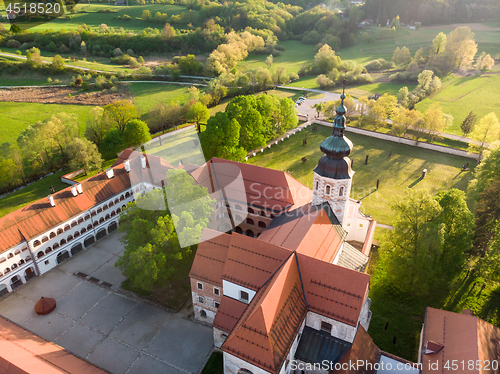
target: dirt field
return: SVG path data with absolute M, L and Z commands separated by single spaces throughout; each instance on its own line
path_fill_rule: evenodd
M 431 30 L 435 30 L 446 29 L 453 30 L 459 27 L 466 26 L 468 26 L 471 30 L 476 31 L 499 31 L 500 29 L 498 28 L 493 28 L 480 23 L 466 23 L 462 24 L 454 24 L 444 25 L 430 26 L 422 27 L 422 29 Z
M 55 88 L 57 87 L 48 87 L 46 88 L 23 88 L 1 89 L 0 92 L 0 101 L 17 102 L 47 103 L 66 104 L 91 105 L 105 105 L 120 100 L 132 98 L 129 94 L 117 93 L 105 93 L 99 92 L 79 93 L 78 89 L 67 87 Z

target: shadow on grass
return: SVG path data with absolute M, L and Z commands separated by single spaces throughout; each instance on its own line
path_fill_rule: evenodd
M 408 187 L 408 188 L 412 188 L 422 181 L 424 179 L 420 177 L 418 179 L 411 183 Z

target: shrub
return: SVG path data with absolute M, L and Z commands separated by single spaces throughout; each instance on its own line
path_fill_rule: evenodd
M 21 47 L 21 43 L 18 41 L 14 39 L 7 41 L 6 46 L 9 48 L 19 48 Z
M 78 77 L 75 81 L 76 82 L 74 82 L 76 86 L 81 86 L 83 82 L 82 78 Z

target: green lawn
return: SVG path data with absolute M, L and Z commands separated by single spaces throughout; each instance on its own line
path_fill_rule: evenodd
M 401 195 L 406 188 L 417 187 L 427 188 L 433 193 L 441 190 L 455 187 L 464 190 L 472 176 L 472 171 L 461 173 L 462 165 L 472 160 L 376 139 L 347 132 L 347 137 L 353 142 L 354 147 L 350 157 L 353 161 L 353 168 L 356 173 L 353 178 L 351 197 L 355 199 L 363 199 L 362 209 L 365 214 L 369 214 L 381 223 L 388 224 L 392 223 L 391 201 Z M 322 154 L 319 148 L 320 143 L 331 133 L 331 129 L 320 125 L 317 132 L 312 132 L 310 127 L 250 159 L 249 163 L 271 168 L 285 170 L 302 183 L 312 188 L 313 170 Z M 428 173 L 426 178 L 421 181 L 420 177 L 423 169 L 427 169 Z M 369 165 L 364 165 L 365 155 L 369 155 Z M 307 145 L 303 146 L 302 142 L 307 132 Z M 376 190 L 376 181 L 380 179 L 380 189 Z M 307 156 L 307 162 L 303 163 L 300 159 Z M 388 158 L 389 151 L 393 152 L 392 157 Z M 471 166 L 473 171 L 473 162 Z
M 397 96 L 398 92 L 402 87 L 406 86 L 411 91 L 416 88 L 416 84 L 389 83 L 388 83 L 375 83 L 346 88 L 346 93 L 356 98 L 358 98 L 364 95 L 372 96 L 376 93 L 384 94 L 387 93 L 391 95 Z M 336 91 L 340 92 L 340 88 Z
M 149 10 L 153 16 L 157 11 L 168 14 L 168 16 L 177 15 L 188 11 L 186 7 L 174 5 L 153 4 L 145 5 L 137 5 L 135 1 L 130 1 L 130 6 L 118 6 L 103 4 L 95 4 L 89 5 L 85 3 L 81 3 L 76 6 L 77 14 L 73 15 L 71 20 L 67 20 L 61 17 L 35 27 L 30 30 L 41 31 L 52 29 L 58 31 L 62 29 L 69 30 L 78 28 L 78 25 L 86 24 L 97 29 L 101 24 L 105 24 L 109 27 L 113 27 L 118 28 L 122 27 L 126 30 L 138 32 L 148 27 L 161 29 L 163 25 L 158 23 L 154 23 L 134 19 L 142 16 L 143 10 Z M 109 9 L 117 10 L 117 13 L 97 13 L 96 10 Z M 128 21 L 115 19 L 126 14 L 133 18 Z M 88 11 L 92 13 L 79 13 L 83 10 Z M 174 25 L 176 29 L 180 25 Z
M 320 88 L 316 81 L 317 76 L 306 76 L 304 77 L 299 79 L 287 85 L 287 86 L 294 87 L 304 88 L 313 89 L 320 89 Z
M 47 196 L 51 193 L 50 186 L 54 187 L 55 191 L 59 191 L 69 186 L 61 181 L 61 177 L 69 172 L 69 170 L 60 171 L 31 184 L 28 186 L 1 198 L 0 201 L 0 218 L 10 213 L 31 203 Z
M 216 351 L 214 351 L 209 358 L 206 364 L 201 373 L 202 374 L 222 374 L 224 370 L 223 365 L 223 356 L 222 352 Z
M 272 71 L 278 66 L 286 68 L 288 73 L 298 73 L 303 64 L 309 62 L 313 62 L 315 53 L 314 51 L 315 47 L 314 45 L 308 45 L 299 41 L 290 40 L 278 43 L 286 49 L 280 55 L 275 57 L 270 69 Z M 264 63 L 268 55 L 254 55 L 252 54 L 236 66 L 240 70 L 245 70 L 254 69 L 258 67 L 263 67 L 268 68 L 268 66 Z
M 63 112 L 70 114 L 74 114 L 79 118 L 80 130 L 83 135 L 86 122 L 89 117 L 89 112 L 92 107 L 79 105 L 51 104 L 26 103 L 10 102 L 0 102 L 3 121 L 0 130 L 0 138 L 2 142 L 8 142 L 13 145 L 16 144 L 18 136 L 28 126 L 51 117 L 53 115 Z
M 436 102 L 440 104 L 444 112 L 452 114 L 454 118 L 453 126 L 446 129 L 446 132 L 454 134 L 461 135 L 460 124 L 470 111 L 474 111 L 480 118 L 491 112 L 495 112 L 498 118 L 500 115 L 500 76 L 493 75 L 491 76 L 483 76 L 471 78 L 463 78 L 452 76 L 445 79 L 441 91 L 425 99 L 416 105 L 417 109 L 423 112 L 432 104 Z

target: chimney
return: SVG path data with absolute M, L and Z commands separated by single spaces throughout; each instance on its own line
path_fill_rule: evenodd
M 74 194 L 72 195 L 76 197 L 78 194 L 77 189 L 75 185 L 72 185 L 71 188 L 71 193 Z
M 106 175 L 108 179 L 110 179 L 114 177 L 114 172 L 112 168 L 108 168 L 110 169 L 106 170 Z
M 141 157 L 142 168 L 145 169 L 146 167 L 146 157 L 142 156 Z
M 77 190 L 79 194 L 82 194 L 83 192 L 82 187 L 80 183 L 79 183 L 75 185 Z
M 130 172 L 131 169 L 130 164 L 130 160 L 125 160 L 124 163 L 124 167 L 127 172 Z
M 55 202 L 54 199 L 52 195 L 49 195 L 48 198 L 48 200 L 51 206 L 53 207 L 55 206 Z

